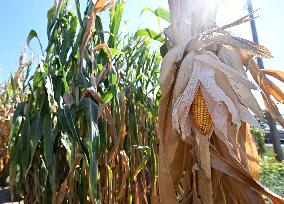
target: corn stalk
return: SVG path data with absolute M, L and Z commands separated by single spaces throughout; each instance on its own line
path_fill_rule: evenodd
M 81 12 L 80 2 L 75 0 L 77 14 L 68 9 L 68 0 L 55 1 L 55 5 L 48 11 L 48 24 L 47 28 L 48 42 L 45 55 L 41 57 L 34 73 L 28 98 L 19 105 L 14 114 L 13 124 L 10 136 L 10 147 L 12 162 L 10 168 L 10 185 L 13 190 L 23 195 L 25 202 L 32 203 L 157 203 L 157 151 L 158 146 L 156 129 L 158 109 L 158 78 L 160 59 L 160 55 L 151 51 L 148 42 L 136 37 L 130 36 L 120 37 L 120 27 L 124 4 L 122 1 L 112 2 L 102 0 L 94 1 L 88 1 L 84 16 Z M 101 12 L 110 13 L 110 22 L 105 25 L 99 14 Z M 28 44 L 37 34 L 33 30 L 28 36 Z
M 9 133 L 11 129 L 13 115 L 14 109 L 21 101 L 25 99 L 26 91 L 28 85 L 27 81 L 30 69 L 31 69 L 31 62 L 26 62 L 26 52 L 27 51 L 23 50 L 20 56 L 19 63 L 19 67 L 17 71 L 12 75 L 10 77 L 7 83 L 0 87 L 0 130 L 1 128 L 0 137 L 0 184 L 4 185 L 9 174 L 10 156 L 8 151 L 8 147 Z

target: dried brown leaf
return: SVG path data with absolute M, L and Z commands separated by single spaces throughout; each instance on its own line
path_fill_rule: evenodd
M 238 133 L 237 141 L 239 145 L 238 150 L 242 164 L 251 174 L 255 179 L 259 179 L 260 173 L 259 157 L 254 139 L 251 133 L 250 125 L 246 123 L 242 123 L 241 127 Z
M 284 102 L 284 92 L 275 84 L 269 79 L 266 76 L 260 69 L 256 63 L 257 62 L 251 61 L 247 66 L 249 69 L 254 79 L 258 84 L 262 90 L 267 94 L 265 95 L 269 95 L 273 96 L 276 100 L 283 104 Z
M 173 183 L 175 189 L 177 188 L 181 181 L 182 175 L 184 172 L 184 168 L 185 164 L 187 157 L 186 159 L 187 153 L 187 149 L 188 151 L 187 145 L 184 141 L 180 139 L 178 143 L 178 146 L 175 153 L 175 156 L 172 163 L 170 165 L 170 172 L 172 177 Z
M 277 106 L 272 99 L 271 99 L 269 95 L 266 95 L 262 93 L 262 95 L 264 102 L 265 105 L 267 110 L 276 121 L 280 123 L 279 124 L 283 127 L 284 127 L 284 120 Z
M 118 193 L 117 194 L 117 200 L 119 200 L 123 197 L 125 190 L 125 189 L 127 178 L 129 174 L 130 169 L 129 164 L 129 159 L 124 150 L 122 150 L 121 152 L 120 150 L 121 165 L 122 169 L 121 176 L 121 180 L 120 184 L 121 182 L 119 189 L 120 189 Z
M 71 168 L 67 177 L 61 185 L 59 190 L 56 196 L 56 204 L 61 204 L 63 201 L 66 195 L 69 190 L 69 181 L 71 175 L 73 177 L 74 172 L 77 165 L 79 165 L 80 162 L 83 157 L 83 155 L 81 154 L 76 154 Z
M 178 204 L 178 202 L 176 196 L 175 189 L 172 181 L 168 163 L 164 153 L 163 148 L 164 147 L 160 146 L 159 159 L 159 170 L 158 179 L 159 185 L 160 199 L 160 203 L 165 203 Z
M 95 21 L 96 17 L 97 14 L 105 8 L 111 6 L 113 6 L 113 1 L 111 1 L 112 4 L 106 4 L 107 0 L 97 0 L 95 4 L 93 0 L 94 6 L 93 10 L 91 13 L 88 19 L 87 20 L 87 26 L 84 32 L 84 33 L 81 45 L 80 46 L 80 69 L 82 69 L 84 56 L 85 56 L 85 52 L 87 45 L 88 42 L 92 34 L 92 27 Z
M 111 63 L 112 57 L 112 53 L 110 49 L 107 44 L 100 44 L 96 46 L 95 47 L 93 50 L 94 52 L 98 50 L 106 48 L 104 49 L 106 49 L 109 56 L 109 60 Z
M 172 152 L 174 154 L 177 146 L 178 136 L 177 132 L 173 130 L 171 119 L 172 94 L 173 88 L 175 82 L 176 74 L 176 69 L 177 67 L 175 63 L 177 58 L 177 54 L 178 50 L 172 50 L 172 52 L 169 52 L 167 58 L 164 58 L 164 67 L 162 63 L 160 81 L 161 85 L 161 89 L 163 94 L 160 101 L 159 110 L 159 121 L 158 126 L 160 141 L 159 151 L 158 180 L 159 187 L 160 203 L 167 203 L 178 204 L 178 200 L 177 200 L 174 186 L 172 178 L 170 171 L 170 164 L 175 155 L 171 155 Z
M 284 83 L 284 72 L 282 71 L 277 70 L 273 70 L 263 69 L 265 70 L 261 70 L 263 74 L 266 74 L 271 76 L 279 80 Z
M 264 58 L 272 58 L 271 52 L 265 47 L 261 45 L 259 45 L 251 41 L 241 38 L 232 36 L 228 34 L 226 35 L 217 35 L 213 37 L 208 39 L 208 41 L 213 41 L 213 42 L 221 45 L 225 45 L 233 47 L 239 49 L 241 53 L 247 54 L 252 56 Z
M 264 91 L 268 93 L 273 96 L 276 100 L 283 104 L 284 104 L 284 92 L 275 84 L 270 80 L 267 77 L 263 76 L 263 78 L 261 80 L 262 86 Z
M 282 204 L 284 201 L 284 199 L 279 196 L 276 194 L 270 191 L 259 183 L 259 182 L 252 177 L 249 172 L 244 169 L 241 165 L 235 165 L 226 160 L 219 155 L 213 152 L 211 152 L 211 164 L 213 168 L 226 174 L 233 177 L 248 186 L 250 186 L 250 188 L 256 192 L 260 193 L 267 196 L 276 204 Z
M 177 47 L 170 50 L 169 51 L 164 58 L 161 65 L 160 78 L 160 84 L 162 93 L 164 94 L 167 92 L 174 82 L 175 75 L 177 67 L 177 63 L 182 59 L 184 51 L 184 48 L 182 47 Z
M 253 112 L 262 120 L 264 119 L 263 113 L 257 101 L 249 88 L 233 81 L 229 79 L 231 86 L 231 87 L 237 96 L 240 102 L 243 104 Z M 243 77 L 247 77 L 246 73 L 243 67 L 243 63 L 238 52 L 236 50 L 232 49 L 228 49 L 224 47 L 221 47 L 218 53 L 218 55 L 221 61 L 229 66 L 234 68 L 235 69 L 243 75 Z M 223 83 L 221 82 L 224 81 L 219 79 L 220 83 L 219 84 L 220 87 Z M 216 79 L 217 84 L 218 83 L 218 79 Z

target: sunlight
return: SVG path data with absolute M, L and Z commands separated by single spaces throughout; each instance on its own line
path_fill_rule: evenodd
M 220 5 L 217 14 L 217 23 L 220 25 L 222 25 L 233 21 L 241 17 L 247 13 L 246 8 L 246 0 L 223 0 L 223 1 Z

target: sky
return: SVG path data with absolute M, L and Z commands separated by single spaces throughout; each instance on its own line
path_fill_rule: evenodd
M 44 48 L 47 44 L 46 29 L 47 19 L 46 14 L 48 10 L 53 4 L 54 0 L 26 0 L 22 1 L 18 0 L 9 0 L 2 3 L 0 7 L 0 82 L 6 81 L 11 73 L 17 69 L 18 63 L 18 59 L 22 49 L 26 46 L 26 39 L 29 32 L 32 29 L 36 30 Z M 284 0 L 252 0 L 254 9 L 260 8 L 258 12 L 259 16 L 256 21 L 260 43 L 264 45 L 270 49 L 274 57 L 274 59 L 264 60 L 265 67 L 272 69 L 279 69 L 284 71 L 284 59 L 283 55 L 284 39 Z M 125 31 L 134 32 L 139 27 L 149 27 L 158 30 L 156 22 L 151 13 L 144 13 L 141 17 L 140 13 L 143 8 L 148 7 L 155 9 L 160 6 L 168 9 L 167 0 L 126 0 L 124 20 L 128 23 L 122 27 Z M 230 22 L 235 19 L 246 13 L 244 5 L 244 0 L 226 0 L 227 4 L 225 9 L 219 12 L 221 23 Z M 245 24 L 235 29 L 235 35 L 251 39 L 249 24 Z M 30 46 L 39 54 L 38 43 L 35 40 Z
M 31 29 L 36 30 L 44 48 L 47 44 L 46 30 L 47 20 L 46 12 L 54 4 L 53 0 L 11 0 L 2 2 L 0 9 L 0 83 L 8 80 L 9 75 L 17 69 L 19 56 L 22 49 L 26 47 L 26 38 Z M 265 67 L 271 69 L 278 69 L 284 71 L 284 54 L 283 50 L 284 46 L 284 0 L 252 0 L 254 9 L 260 9 L 257 13 L 259 16 L 256 21 L 260 44 L 265 45 L 273 53 L 274 59 L 264 60 Z M 158 31 L 158 24 L 154 17 L 149 13 L 140 14 L 143 8 L 148 7 L 155 9 L 160 6 L 168 9 L 167 0 L 126 0 L 123 22 L 128 22 L 122 26 L 124 32 L 134 33 L 137 28 L 151 28 Z M 221 7 L 217 18 L 219 25 L 229 23 L 246 14 L 245 0 L 226 0 L 226 5 Z M 249 22 L 232 30 L 235 35 L 241 37 L 252 40 Z M 32 40 L 31 46 L 36 54 L 40 54 L 38 43 Z M 280 106 L 281 112 L 284 113 L 284 107 Z M 284 90 L 284 86 L 277 82 L 281 86 Z M 71 4 L 74 2 L 74 0 L 70 0 Z M 165 22 L 162 26 L 166 26 Z M 215 0 L 207 0 L 210 1 L 217 1 Z M 85 0 L 81 0 L 83 3 Z
M 11 73 L 17 69 L 19 56 L 23 48 L 26 47 L 26 39 L 31 29 L 34 29 L 37 33 L 45 49 L 47 42 L 46 26 L 47 24 L 47 11 L 54 4 L 54 0 L 9 0 L 1 3 L 0 10 L 0 83 L 7 81 Z M 156 20 L 154 23 L 151 13 L 140 16 L 141 10 L 146 7 L 155 8 L 160 6 L 167 8 L 167 0 L 126 0 L 124 21 L 127 21 L 127 25 L 123 26 L 124 30 L 129 30 L 129 32 L 135 32 L 135 28 L 149 27 L 155 29 L 157 25 Z M 31 45 L 36 54 L 40 54 L 38 43 L 32 40 Z M 70 0 L 71 4 L 76 1 Z M 81 0 L 83 3 L 85 0 Z

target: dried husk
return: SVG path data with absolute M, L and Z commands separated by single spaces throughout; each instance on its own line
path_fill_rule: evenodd
M 265 83 L 260 83 L 258 77 L 261 72 L 255 67 L 250 68 L 257 85 L 248 81 L 243 65 L 247 65 L 249 60 L 244 55 L 251 57 L 258 56 L 270 58 L 271 54 L 264 46 L 257 46 L 249 41 L 229 37 L 223 32 L 223 38 L 205 38 L 195 37 L 190 40 L 191 34 L 206 30 L 212 25 L 212 21 L 208 21 L 204 24 L 200 23 L 196 32 L 186 33 L 185 30 L 192 25 L 186 23 L 184 14 L 188 5 L 192 1 L 169 1 L 172 25 L 165 31 L 173 47 L 164 58 L 161 69 L 161 84 L 162 96 L 159 109 L 159 130 L 160 144 L 159 173 L 158 178 L 159 182 L 160 202 L 165 203 L 251 203 L 265 203 L 262 195 L 266 195 L 275 203 L 284 203 L 283 199 L 267 189 L 258 182 L 259 174 L 259 167 L 258 156 L 255 142 L 250 132 L 250 124 L 258 127 L 257 120 L 250 114 L 249 109 L 263 120 L 263 114 L 257 102 L 251 93 L 251 89 L 260 89 L 264 93 L 271 92 L 272 96 L 280 100 L 283 94 L 265 78 Z M 212 115 L 214 126 L 213 133 L 207 136 L 200 134 L 193 123 L 189 110 L 192 98 L 198 87 L 200 87 L 207 103 L 213 102 L 207 108 Z M 279 112 L 275 104 L 268 94 L 264 94 L 267 105 L 276 117 Z M 223 94 L 222 98 L 214 93 L 214 89 L 209 91 L 206 83 L 207 79 L 216 81 L 214 87 L 218 88 L 218 92 Z M 218 115 L 214 116 L 214 110 L 222 110 L 223 115 L 218 124 Z M 206 74 L 207 70 L 211 73 L 212 78 L 202 78 L 199 74 L 202 73 Z M 210 16 L 203 13 L 206 19 Z M 205 8 L 204 13 L 209 12 Z M 186 44 L 186 49 L 182 46 Z M 193 94 L 188 92 L 193 90 Z
M 264 99 L 264 103 L 268 112 L 269 112 L 276 121 L 278 121 L 281 126 L 284 127 L 284 120 L 278 109 L 276 104 L 275 103 L 271 98 L 272 95 L 276 100 L 280 101 L 278 102 L 283 102 L 284 98 L 282 95 L 283 95 L 282 90 L 278 87 L 270 80 L 266 77 L 266 76 L 254 61 L 250 60 L 249 62 L 245 63 L 245 65 L 249 70 L 252 76 L 256 82 L 257 82 L 261 89 L 263 98 Z M 242 56 L 244 60 L 245 59 L 247 60 L 250 59 L 246 56 Z M 279 97 L 274 97 L 277 96 Z

